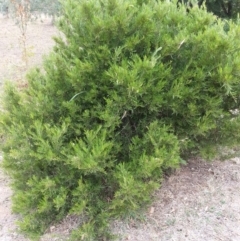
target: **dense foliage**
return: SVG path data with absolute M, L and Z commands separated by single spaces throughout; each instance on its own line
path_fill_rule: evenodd
M 72 235 L 77 240 L 101 240 L 100 237 L 107 236 L 106 230 L 109 219 L 124 215 L 130 211 L 137 211 L 145 203 L 150 201 L 152 192 L 158 187 L 164 172 L 172 168 L 178 167 L 184 156 L 200 154 L 208 157 L 214 154 L 221 145 L 235 145 L 239 140 L 240 136 L 238 131 L 240 126 L 238 112 L 240 101 L 240 57 L 239 53 L 240 37 L 240 27 L 230 21 L 226 31 L 226 24 L 214 16 L 199 8 L 193 8 L 188 13 L 184 7 L 168 1 L 160 2 L 153 0 L 65 0 L 63 4 L 63 15 L 59 23 L 59 28 L 66 36 L 55 38 L 56 44 L 53 51 L 45 61 L 43 71 L 36 69 L 29 73 L 27 88 L 20 91 L 10 84 L 6 86 L 0 125 L 4 141 L 2 149 L 4 154 L 4 167 L 12 177 L 14 193 L 13 200 L 13 209 L 22 215 L 20 226 L 22 230 L 32 235 L 44 232 L 47 226 L 55 220 L 59 220 L 68 214 L 84 214 L 85 224 Z

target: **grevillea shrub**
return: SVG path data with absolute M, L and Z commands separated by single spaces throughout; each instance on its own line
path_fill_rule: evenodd
M 1 116 L 1 132 L 4 137 L 4 142 L 2 148 L 4 155 L 3 165 L 12 178 L 13 194 L 13 210 L 21 215 L 20 228 L 32 237 L 43 232 L 53 221 L 57 221 L 69 214 L 83 215 L 85 222 L 72 236 L 74 240 L 99 240 L 103 237 L 110 238 L 106 231 L 110 219 L 124 215 L 130 211 L 137 211 L 144 204 L 150 201 L 152 192 L 159 187 L 163 173 L 168 170 L 179 166 L 183 157 L 200 154 L 210 157 L 220 146 L 235 145 L 239 140 L 239 117 L 236 113 L 239 108 L 240 78 L 240 26 L 231 22 L 223 22 L 213 15 L 195 6 L 187 12 L 184 6 L 168 1 L 144 0 L 65 0 L 63 4 L 63 14 L 58 25 L 65 37 L 55 38 L 55 47 L 44 63 L 43 70 L 35 69 L 28 74 L 28 86 L 20 91 L 9 83 L 6 87 Z

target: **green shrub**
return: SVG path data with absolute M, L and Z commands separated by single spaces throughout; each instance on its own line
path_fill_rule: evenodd
M 188 14 L 185 8 L 169 1 L 160 2 L 153 0 L 68 0 L 63 2 L 63 15 L 59 23 L 59 29 L 65 34 L 64 38 L 55 38 L 56 44 L 53 51 L 44 63 L 44 71 L 35 68 L 28 76 L 28 87 L 21 92 L 9 83 L 5 88 L 4 109 L 1 114 L 1 129 L 5 139 L 3 144 L 4 160 L 3 166 L 12 177 L 14 193 L 13 200 L 13 210 L 23 215 L 20 224 L 21 229 L 32 236 L 42 233 L 51 222 L 61 219 L 69 213 L 86 215 L 87 221 L 73 236 L 76 240 L 99 240 L 103 236 L 107 236 L 106 231 L 109 219 L 125 215 L 129 210 L 136 211 L 151 199 L 151 193 L 158 188 L 163 174 L 167 170 L 178 167 L 182 157 L 199 153 L 205 156 L 210 156 L 222 145 L 235 145 L 239 139 L 239 117 L 232 112 L 239 108 L 240 38 L 240 30 L 239 26 L 229 22 L 229 31 L 224 31 L 225 24 L 212 15 L 194 6 Z

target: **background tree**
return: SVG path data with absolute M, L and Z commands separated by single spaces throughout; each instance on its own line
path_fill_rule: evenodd
M 240 12 L 240 1 L 238 0 L 207 0 L 206 3 L 207 10 L 212 12 L 218 16 L 224 18 L 236 18 L 237 16 Z M 199 1 L 200 6 L 203 2 L 203 0 Z
M 38 14 L 42 13 L 47 14 L 52 16 L 57 15 L 59 14 L 61 6 L 60 2 L 57 0 L 29 0 L 30 6 L 30 12 L 36 16 Z M 0 8 L 1 12 L 5 13 L 9 12 L 15 15 L 15 8 L 11 0 L 0 0 Z M 13 2 L 18 2 L 16 3 L 21 4 L 22 1 L 20 0 L 16 0 Z

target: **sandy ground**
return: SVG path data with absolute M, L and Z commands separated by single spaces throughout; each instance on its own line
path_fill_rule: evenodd
M 116 229 L 119 234 L 124 234 L 122 240 L 141 241 L 145 240 L 152 241 L 210 241 L 240 241 L 240 158 L 235 158 L 226 162 L 215 161 L 211 163 L 207 163 L 199 159 L 189 160 L 188 165 L 178 170 L 164 182 L 161 189 L 155 194 L 154 201 L 148 211 L 142 217 L 144 221 L 140 224 L 131 219 L 126 222 L 116 222 Z
M 163 182 L 162 187 L 154 195 L 152 204 L 146 212 L 142 212 L 137 216 L 130 217 L 123 221 L 116 221 L 111 224 L 114 233 L 121 235 L 118 241 L 128 240 L 129 241 L 198 241 L 240 241 L 240 158 L 234 158 L 230 160 L 223 162 L 216 160 L 210 163 L 205 162 L 199 159 L 189 160 L 187 165 L 178 170 Z M 11 19 L 0 16 L 0 88 L 2 91 L 2 85 L 5 79 L 10 79 L 24 85 L 24 75 L 26 68 L 19 43 L 19 39 L 20 33 L 17 27 Z M 57 30 L 52 26 L 50 19 L 45 19 L 42 23 L 33 23 L 29 25 L 27 35 L 27 40 L 29 64 L 28 68 L 41 65 L 41 55 L 48 53 L 53 45 L 51 36 L 57 34 Z M 9 179 L 0 169 L 0 241 L 27 241 L 28 239 L 20 234 L 15 223 L 17 220 L 17 216 L 11 213 L 11 197 L 12 193 L 9 187 Z M 46 233 L 41 239 L 41 241 L 60 241 L 66 239 L 72 229 L 76 227 L 79 222 L 79 217 L 68 216 L 61 223 L 52 225 Z

